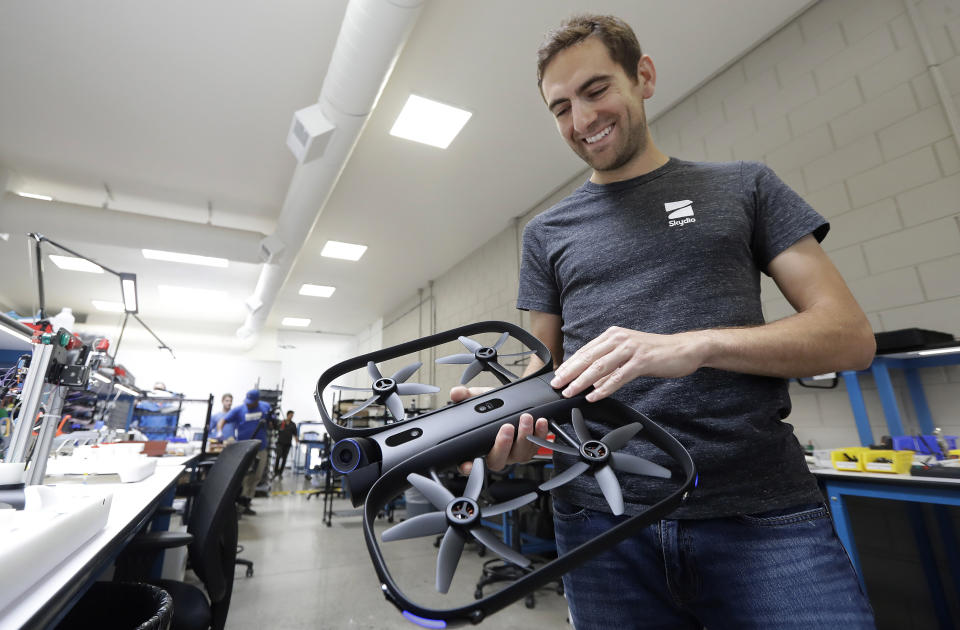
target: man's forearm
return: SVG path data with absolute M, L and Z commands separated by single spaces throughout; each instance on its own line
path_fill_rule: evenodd
M 869 366 L 875 351 L 875 343 L 870 326 L 865 318 L 854 317 L 847 321 L 827 321 L 813 313 L 804 312 L 757 327 L 705 330 L 688 333 L 697 343 L 702 345 L 703 358 L 701 366 L 775 377 L 802 377 L 849 369 L 864 369 Z

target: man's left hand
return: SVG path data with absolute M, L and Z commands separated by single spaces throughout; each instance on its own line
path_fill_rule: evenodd
M 704 364 L 707 353 L 709 338 L 704 331 L 687 332 L 669 335 L 646 333 L 618 327 L 612 327 L 585 345 L 558 367 L 550 384 L 555 388 L 560 389 L 565 397 L 572 397 L 592 385 L 596 388 L 585 397 L 592 403 L 611 395 L 627 383 L 641 376 L 672 378 L 685 376 L 692 373 Z

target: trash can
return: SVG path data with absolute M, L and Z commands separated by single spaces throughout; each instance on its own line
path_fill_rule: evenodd
M 414 488 L 410 488 L 405 491 L 404 496 L 406 504 L 406 518 L 411 518 L 418 515 L 428 513 L 437 509 L 428 501 L 424 495 Z
M 167 630 L 170 626 L 173 613 L 173 600 L 167 592 L 159 587 L 143 583 L 103 582 L 95 582 L 58 625 L 56 630 L 83 630 L 94 628 L 101 630 Z

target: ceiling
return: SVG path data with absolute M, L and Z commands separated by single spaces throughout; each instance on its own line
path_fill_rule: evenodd
M 243 300 L 253 292 L 259 272 L 258 241 L 273 231 L 297 164 L 284 143 L 293 112 L 316 102 L 347 5 L 346 0 L 286 0 L 280 3 L 228 0 L 174 0 L 55 2 L 0 3 L 0 164 L 8 175 L 7 188 L 54 196 L 54 203 L 5 195 L 0 204 L 0 264 L 6 273 L 0 287 L 0 303 L 25 314 L 36 308 L 36 289 L 25 232 L 38 231 L 115 269 L 138 273 L 143 317 L 158 334 L 197 326 L 231 335 L 244 318 Z M 352 334 L 400 304 L 585 168 L 560 139 L 536 89 L 534 53 L 543 33 L 571 13 L 584 10 L 615 13 L 630 22 L 658 68 L 657 95 L 647 104 L 649 117 L 662 112 L 803 10 L 811 0 L 645 0 L 427 0 L 374 110 L 275 302 L 266 325 L 275 329 L 285 315 L 312 319 L 309 329 Z M 410 92 L 461 107 L 474 115 L 446 151 L 390 136 L 388 132 Z M 115 277 L 64 271 L 47 262 L 44 271 L 48 309 L 69 306 L 94 321 L 116 321 L 93 311 L 90 299 L 120 300 Z M 144 247 L 227 257 L 229 268 L 218 269 L 144 260 L 139 250 Z M 224 291 L 215 303 L 175 300 L 157 293 L 161 283 Z M 327 239 L 368 244 L 366 255 L 357 263 L 319 257 Z M 309 298 L 296 294 L 304 282 L 338 287 L 332 298 Z

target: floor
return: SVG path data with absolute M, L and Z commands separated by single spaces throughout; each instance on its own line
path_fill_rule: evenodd
M 336 499 L 331 528 L 322 523 L 322 501 L 302 494 L 312 486 L 301 475 L 295 476 L 288 470 L 279 483 L 275 483 L 273 496 L 255 499 L 253 506 L 258 514 L 240 519 L 239 537 L 244 549 L 241 556 L 255 562 L 255 576 L 247 578 L 239 567 L 227 624 L 228 630 L 263 630 L 267 628 L 342 628 L 380 630 L 417 628 L 382 596 L 363 538 L 361 516 L 346 499 Z M 467 545 L 448 595 L 441 596 L 432 589 L 437 552 L 430 537 L 390 543 L 384 550 L 389 571 L 409 598 L 438 609 L 461 606 L 473 600 L 474 585 L 481 575 L 483 562 L 495 556 L 480 557 L 475 546 Z M 542 628 L 569 628 L 565 600 L 550 587 L 536 592 L 534 609 L 528 609 L 521 600 L 483 621 L 482 627 L 491 630 Z M 391 526 L 381 518 L 376 527 L 381 530 Z M 406 515 L 402 510 L 395 513 L 397 522 Z

